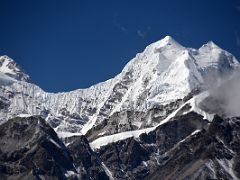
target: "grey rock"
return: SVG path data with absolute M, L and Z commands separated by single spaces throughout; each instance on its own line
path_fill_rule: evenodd
M 85 180 L 92 179 L 109 179 L 94 153 L 90 148 L 87 140 L 83 137 L 78 137 L 74 139 L 68 149 L 58 137 L 54 130 L 39 116 L 31 116 L 33 117 L 21 118 L 15 118 L 8 121 L 0 126 L 0 175 L 1 179 L 43 179 L 41 178 L 50 179 L 81 179 Z

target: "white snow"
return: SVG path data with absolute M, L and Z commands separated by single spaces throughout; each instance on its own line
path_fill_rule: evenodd
M 93 127 L 96 122 L 97 118 L 97 116 L 98 112 L 99 114 L 100 108 L 99 109 L 98 107 L 97 112 L 92 119 L 91 119 L 85 124 L 81 130 L 81 133 L 85 135 L 88 131 L 89 130 Z M 99 104 L 99 107 L 104 106 L 103 105 L 103 102 Z
M 12 71 L 14 70 L 12 70 L 8 67 L 10 62 L 14 61 L 12 60 L 6 56 L 0 56 L 0 72 L 5 73 L 12 74 L 16 74 Z
M 100 136 L 101 136 L 105 134 L 107 132 L 105 131 L 102 132 L 97 135 Z
M 154 130 L 154 126 L 153 128 L 148 128 L 139 130 L 131 131 L 124 132 L 120 133 L 107 136 L 101 137 L 97 139 L 90 143 L 91 148 L 94 149 L 98 149 L 102 146 L 104 146 L 110 143 L 116 142 L 132 137 L 136 137 L 136 139 L 140 135 L 144 133 L 148 133 Z
M 58 137 L 63 139 L 68 137 L 77 136 L 81 136 L 82 134 L 83 133 L 78 133 L 64 132 L 58 132 L 57 135 L 58 133 Z
M 110 180 L 114 180 L 113 176 L 111 172 L 103 162 L 102 163 L 101 162 L 102 166 L 104 169 Z
M 190 137 L 196 134 L 202 130 L 196 129 L 198 130 L 193 131 L 190 135 L 185 138 L 177 143 L 175 146 L 176 146 L 184 142 Z
M 19 114 L 16 116 L 21 117 L 30 117 L 34 115 L 32 114 Z
M 224 54 L 224 55 L 229 56 L 230 54 L 222 49 L 213 42 L 211 41 L 207 42 L 209 43 L 203 45 L 202 47 L 198 49 L 198 52 L 193 55 L 196 59 L 198 59 L 197 63 L 199 67 L 200 68 L 205 69 L 203 68 L 214 67 L 218 66 L 219 62 L 220 61 L 222 60 L 220 56 Z M 237 65 L 238 63 L 238 61 L 234 58 L 232 64 L 235 65 L 233 64 Z M 227 59 L 226 60 L 227 62 Z
M 69 170 L 65 172 L 65 176 L 68 178 L 69 178 L 75 175 L 75 173 L 76 172 L 72 171 Z
M 51 138 L 47 139 L 54 144 L 54 145 L 60 149 L 62 148 L 58 143 Z
M 225 171 L 230 175 L 233 180 L 237 180 L 239 179 L 235 174 L 233 171 L 233 162 L 232 160 L 222 159 L 217 159 L 218 162 Z

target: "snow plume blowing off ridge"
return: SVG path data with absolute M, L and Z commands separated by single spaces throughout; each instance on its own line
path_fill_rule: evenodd
M 240 87 L 240 70 L 238 70 L 224 78 L 221 82 L 217 83 L 218 85 L 214 87 L 209 90 L 209 96 L 202 101 L 200 105 L 201 109 L 202 109 L 210 113 L 214 113 L 218 114 L 222 116 L 229 117 L 240 116 L 240 91 L 239 93 Z

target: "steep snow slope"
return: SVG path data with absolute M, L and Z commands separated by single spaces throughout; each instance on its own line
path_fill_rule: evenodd
M 92 126 L 96 126 L 109 116 L 113 115 L 116 112 L 120 112 L 130 110 L 145 112 L 159 105 L 166 105 L 179 99 L 182 99 L 195 89 L 206 89 L 218 79 L 232 71 L 240 64 L 232 55 L 218 47 L 211 42 L 198 49 L 199 50 L 186 48 L 182 46 L 170 37 L 168 36 L 161 40 L 148 46 L 143 53 L 139 54 L 127 64 L 119 76 L 120 77 L 113 89 L 113 92 L 106 102 L 104 102 L 98 116 L 88 122 L 84 127 L 82 131 L 85 134 Z M 135 122 L 135 124 L 142 124 L 139 122 Z
M 26 74 L 24 72 L 21 68 L 21 67 L 16 64 L 17 63 L 12 60 L 12 59 L 7 56 L 0 56 L 0 72 L 5 74 L 9 76 L 10 77 L 14 78 L 14 79 L 28 82 L 32 82 L 31 81 L 30 77 Z
M 91 129 L 101 124 L 110 117 L 119 112 L 130 111 L 148 112 L 151 109 L 161 105 L 171 107 L 171 103 L 183 98 L 196 89 L 205 89 L 215 80 L 234 70 L 239 64 L 237 60 L 229 53 L 223 50 L 211 42 L 204 45 L 199 49 L 193 49 L 184 47 L 178 43 L 172 38 L 168 36 L 148 46 L 142 53 L 138 54 L 126 65 L 121 73 L 114 78 L 86 89 L 81 89 L 65 93 L 47 93 L 37 86 L 31 83 L 30 79 L 13 60 L 5 56 L 0 57 L 0 120 L 2 122 L 9 118 L 23 114 L 34 114 L 41 115 L 46 118 L 53 128 L 62 134 L 67 133 L 77 133 L 81 132 L 85 134 Z M 133 123 L 138 129 L 146 126 L 136 118 Z M 149 121 L 147 127 L 154 126 L 153 122 Z M 176 103 L 175 109 L 181 106 L 182 103 Z M 164 112 L 167 117 L 173 111 Z

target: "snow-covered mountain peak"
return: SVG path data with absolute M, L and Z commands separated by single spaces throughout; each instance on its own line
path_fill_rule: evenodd
M 208 41 L 207 43 L 202 46 L 202 48 L 212 48 L 210 49 L 216 48 L 221 49 L 219 46 L 212 41 Z
M 228 68 L 231 67 L 239 66 L 239 62 L 238 61 L 233 55 L 226 51 L 221 48 L 213 42 L 211 41 L 207 42 L 209 43 L 203 45 L 203 46 L 193 53 L 194 58 L 197 59 L 197 63 L 200 69 L 201 68 L 203 70 L 207 68 L 209 69 L 210 68 L 219 68 L 219 70 L 223 70 Z
M 145 98 L 147 104 L 162 103 L 164 104 L 169 103 L 185 96 L 194 89 L 204 85 L 204 80 L 208 85 L 209 79 L 213 80 L 220 76 L 221 72 L 233 70 L 234 66 L 239 66 L 239 62 L 229 53 L 220 48 L 211 41 L 199 49 L 190 49 L 181 45 L 169 36 L 168 36 L 156 42 L 149 45 L 143 52 L 136 55 L 125 67 L 122 73 L 118 77 L 120 80 L 128 75 L 128 81 L 132 83 L 131 87 L 129 87 L 123 99 L 127 101 L 137 101 L 144 94 L 149 94 Z M 135 108 L 140 108 L 139 104 L 137 104 Z M 122 100 L 121 105 L 125 103 Z M 147 106 L 143 104 L 143 108 Z
M 9 57 L 5 55 L 4 56 L 0 56 L 0 73 L 2 73 L 16 80 L 25 81 L 27 82 L 31 82 L 30 77 L 26 74 L 25 73 L 21 67 L 12 59 Z
M 0 57 L 0 80 L 2 82 L 1 78 L 5 79 L 6 85 L 0 87 L 0 102 L 4 107 L 0 112 L 0 121 L 22 114 L 32 114 L 43 115 L 57 132 L 64 132 L 79 133 L 80 131 L 84 134 L 93 127 L 99 125 L 114 114 L 119 112 L 136 111 L 145 113 L 156 107 L 162 107 L 179 106 L 180 102 L 194 90 L 200 88 L 208 82 L 212 83 L 225 72 L 234 69 L 235 66 L 239 66 L 239 62 L 229 53 L 223 50 L 212 43 L 207 44 L 198 49 L 187 48 L 181 45 L 171 37 L 167 36 L 161 40 L 153 43 L 146 47 L 144 51 L 136 55 L 124 68 L 122 72 L 115 77 L 105 82 L 94 85 L 86 89 L 81 89 L 64 93 L 49 93 L 45 92 L 37 86 L 31 83 L 27 83 L 29 78 L 13 60 L 5 56 Z M 151 121 L 145 122 L 133 121 L 134 126 L 140 128 L 146 125 L 149 126 L 153 125 Z M 10 83 L 3 75 L 15 81 Z M 170 112 L 161 112 L 164 116 Z
M 162 50 L 171 49 L 175 49 L 180 50 L 184 48 L 181 44 L 180 44 L 174 39 L 170 36 L 166 36 L 166 37 L 149 45 L 148 47 L 150 47 L 156 49 Z
M 162 39 L 162 40 L 167 41 L 175 41 L 171 36 L 167 35 L 167 36 Z
M 13 73 L 13 68 L 18 69 L 16 70 L 20 70 L 15 66 L 16 67 L 11 67 L 10 65 L 15 63 L 14 60 L 9 57 L 5 55 L 4 56 L 0 56 L 1 70 L 1 72 L 5 72 L 4 71 L 7 73 Z
M 124 67 L 123 72 L 136 71 L 138 71 L 134 73 L 140 74 L 145 73 L 147 72 L 150 73 L 154 66 L 156 70 L 160 70 L 160 71 L 164 69 L 180 56 L 181 56 L 186 49 L 177 42 L 171 37 L 170 36 L 166 36 L 166 37 L 158 41 L 153 43 L 146 47 L 144 51 L 142 53 L 138 53 L 135 58 L 134 58 Z
M 156 41 L 160 44 L 161 43 L 163 45 L 167 45 L 167 43 L 176 42 L 171 36 L 167 36 L 162 39 L 158 41 Z
M 8 73 L 12 74 L 14 73 L 11 67 L 8 66 L 15 61 L 12 60 L 12 59 L 5 55 L 4 56 L 0 56 L 0 71 L 3 73 Z

